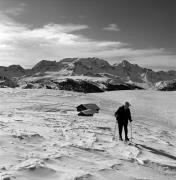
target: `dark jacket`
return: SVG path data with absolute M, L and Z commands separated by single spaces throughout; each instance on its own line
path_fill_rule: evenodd
M 128 119 L 131 123 L 132 120 L 131 117 L 131 113 L 129 108 L 127 109 L 124 108 L 124 104 L 123 106 L 119 107 L 117 111 L 116 110 L 115 115 L 117 122 L 128 123 Z

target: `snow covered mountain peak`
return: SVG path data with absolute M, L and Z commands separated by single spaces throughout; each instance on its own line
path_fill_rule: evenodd
M 123 67 L 129 66 L 133 65 L 129 62 L 130 61 L 124 60 L 120 63 Z
M 149 86 L 155 86 L 155 83 L 161 81 L 173 80 L 176 79 L 176 71 L 167 71 L 169 72 L 160 71 L 156 72 L 150 69 L 144 68 L 136 64 L 133 64 L 126 60 L 123 60 L 121 63 L 112 65 L 107 62 L 106 60 L 94 57 L 92 58 L 66 58 L 59 61 L 43 60 L 38 63 L 31 69 L 24 69 L 18 65 L 12 65 L 8 67 L 4 67 L 0 66 L 0 75 L 10 78 L 16 78 L 21 79 L 24 77 L 39 77 L 43 78 L 50 77 L 58 78 L 63 75 L 66 79 L 66 76 L 78 76 L 82 77 L 84 76 L 98 78 L 105 78 L 111 80 L 114 82 L 121 82 L 135 84 L 139 85 L 143 87 L 143 84 L 147 84 Z

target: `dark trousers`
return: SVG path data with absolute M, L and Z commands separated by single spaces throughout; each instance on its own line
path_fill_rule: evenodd
M 125 134 L 125 138 L 128 138 L 128 127 L 127 129 L 128 125 L 128 122 L 118 122 L 119 134 L 119 138 L 122 138 L 122 131 L 124 127 Z

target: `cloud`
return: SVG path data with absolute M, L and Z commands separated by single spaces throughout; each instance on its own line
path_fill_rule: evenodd
M 155 63 L 155 64 L 160 63 L 159 57 L 163 59 L 163 63 L 165 58 L 166 63 L 168 58 L 170 63 L 174 61 L 170 54 L 167 53 L 165 49 L 156 49 L 152 48 L 148 49 L 135 49 L 128 45 L 122 42 L 116 41 L 102 41 L 88 38 L 85 36 L 81 35 L 80 31 L 91 28 L 87 25 L 83 24 L 47 24 L 42 27 L 36 28 L 31 28 L 31 26 L 25 24 L 21 24 L 16 22 L 12 19 L 5 15 L 1 13 L 0 16 L 4 18 L 0 23 L 0 65 L 4 65 L 7 66 L 11 64 L 19 64 L 27 68 L 32 66 L 40 60 L 42 59 L 59 60 L 63 58 L 70 57 L 97 57 L 104 58 L 110 61 L 117 60 L 118 57 L 128 57 L 134 61 L 135 59 L 145 64 L 145 61 L 147 58 L 151 65 Z
M 105 29 L 103 30 L 110 31 L 120 31 L 120 29 L 119 29 L 117 24 L 110 24 L 102 29 Z
M 151 55 L 147 56 L 140 58 L 142 57 L 136 57 L 132 59 L 134 63 L 136 63 L 145 67 L 153 69 L 157 71 L 162 70 L 167 70 L 165 71 L 171 70 L 175 70 L 176 68 L 176 55 L 166 54 L 158 54 L 154 55 Z
M 24 12 L 25 8 L 25 7 L 28 5 L 24 3 L 20 3 L 19 5 L 15 7 L 11 7 L 4 10 L 3 13 L 7 15 L 13 16 L 17 16 Z
M 78 32 L 79 31 L 90 28 L 86 25 L 76 24 L 47 24 L 40 28 L 35 28 L 31 29 L 30 26 L 24 24 L 20 24 L 10 20 L 11 19 L 6 19 L 6 21 L 0 23 L 0 62 L 7 61 L 9 65 L 14 61 L 17 63 L 21 63 L 26 65 L 37 59 L 46 58 L 57 59 L 70 56 L 70 57 L 77 56 L 91 56 L 99 52 L 110 49 L 115 48 L 119 48 L 125 45 L 121 42 L 103 41 L 96 41 L 88 38 L 82 35 L 79 35 Z

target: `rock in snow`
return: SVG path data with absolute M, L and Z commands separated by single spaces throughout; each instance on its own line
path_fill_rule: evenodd
M 156 86 L 157 90 L 164 91 L 176 91 L 176 78 L 175 80 L 165 81 L 163 81 L 156 83 L 155 88 Z
M 0 87 L 2 88 L 9 87 L 13 88 L 18 87 L 17 83 L 9 78 L 8 78 L 4 76 L 0 76 Z

